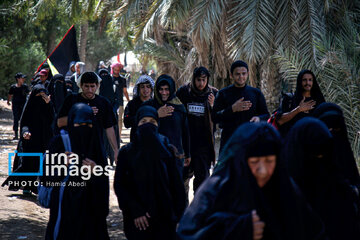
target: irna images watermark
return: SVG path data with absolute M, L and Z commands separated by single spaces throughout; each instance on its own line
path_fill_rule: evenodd
M 54 153 L 50 154 L 48 149 L 45 154 L 41 153 L 22 153 L 15 151 L 8 154 L 8 172 L 9 176 L 45 176 L 49 177 L 54 176 L 76 176 L 81 177 L 82 180 L 89 180 L 91 177 L 91 175 L 98 176 L 104 175 L 109 176 L 112 168 L 110 165 L 104 167 L 100 165 L 95 165 L 93 166 L 80 164 L 80 159 L 78 155 L 74 153 L 67 154 L 65 153 Z M 27 157 L 38 157 L 40 166 L 38 172 L 12 172 L 12 158 L 17 154 L 20 158 L 21 156 L 25 162 Z

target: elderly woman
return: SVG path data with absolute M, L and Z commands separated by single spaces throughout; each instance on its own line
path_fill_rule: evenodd
M 280 154 L 280 138 L 276 130 L 271 126 L 265 123 L 245 123 L 238 128 L 225 146 L 221 156 L 212 176 L 203 183 L 198 190 L 192 203 L 186 211 L 178 226 L 178 235 L 179 239 L 193 240 L 198 239 L 245 239 L 249 240 L 256 239 L 321 239 L 322 232 L 322 223 L 312 212 L 297 188 L 284 169 Z

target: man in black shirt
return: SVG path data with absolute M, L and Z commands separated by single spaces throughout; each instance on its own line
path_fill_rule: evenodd
M 11 106 L 10 101 L 12 101 L 13 121 L 13 128 L 15 136 L 13 140 L 18 139 L 18 123 L 20 119 L 23 109 L 24 106 L 26 102 L 28 93 L 29 93 L 29 89 L 27 85 L 25 84 L 24 83 L 26 76 L 20 72 L 15 75 L 15 76 L 17 83 L 12 85 L 11 86 L 8 93 L 8 97 L 7 104 Z
M 212 115 L 214 123 L 219 123 L 222 129 L 220 148 L 220 152 L 237 127 L 246 122 L 258 122 L 262 120 L 266 120 L 269 118 L 269 114 L 264 96 L 259 89 L 247 85 L 246 82 L 248 78 L 248 66 L 245 62 L 238 60 L 233 63 L 230 70 L 231 76 L 234 81 L 234 84 L 224 88 L 219 91 L 214 102 L 213 113 Z
M 127 90 L 126 80 L 122 75 L 121 77 L 120 72 L 123 67 L 123 65 L 117 62 L 111 65 L 111 73 L 113 78 L 113 82 L 116 87 L 116 95 L 118 96 L 117 103 L 118 110 L 119 134 L 121 140 L 121 134 L 123 123 L 122 117 L 124 112 L 123 96 L 125 96 L 128 102 L 130 101 L 129 96 Z
M 276 116 L 276 120 L 279 127 L 279 131 L 284 138 L 290 129 L 296 122 L 302 118 L 307 116 L 311 116 L 315 108 L 322 103 L 325 102 L 323 95 L 317 82 L 314 73 L 309 70 L 305 69 L 300 71 L 297 78 L 297 83 L 295 92 L 292 97 L 287 97 L 282 99 L 281 104 L 278 110 L 278 114 Z
M 195 176 L 193 189 L 194 193 L 200 185 L 209 175 L 209 170 L 212 162 L 215 163 L 214 138 L 213 134 L 214 130 L 214 126 L 211 118 L 211 114 L 215 97 L 218 91 L 217 89 L 209 85 L 210 72 L 204 67 L 199 67 L 194 70 L 192 81 L 179 88 L 176 94 L 186 108 L 190 135 L 190 149 L 192 160 L 190 164 L 190 172 L 193 171 Z M 184 178 L 191 177 L 185 171 L 184 172 Z
M 108 100 L 103 97 L 96 94 L 95 93 L 99 86 L 100 77 L 96 73 L 92 72 L 84 72 L 79 79 L 82 92 L 80 93 L 69 95 L 65 100 L 60 110 L 57 123 L 59 128 L 67 126 L 67 118 L 69 111 L 74 104 L 79 102 L 83 102 L 92 107 L 95 116 L 95 120 L 93 129 L 96 129 L 98 135 L 100 139 L 102 149 L 102 153 L 105 158 L 105 153 L 103 139 L 103 129 L 105 129 L 106 135 L 109 141 L 114 152 L 115 161 L 117 160 L 118 146 L 116 141 L 115 132 L 113 127 L 116 123 L 116 119 L 111 106 Z

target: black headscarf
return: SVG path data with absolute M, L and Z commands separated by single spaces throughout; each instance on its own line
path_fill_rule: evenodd
M 324 97 L 317 82 L 316 78 L 313 72 L 309 70 L 305 69 L 305 70 L 300 71 L 297 77 L 297 81 L 295 93 L 294 95 L 295 99 L 296 100 L 294 102 L 297 107 L 303 98 L 303 92 L 302 79 L 305 73 L 306 74 L 311 74 L 313 78 L 313 83 L 310 94 L 312 99 L 316 101 L 316 105 L 318 105 L 325 101 Z
M 185 109 L 181 102 L 176 96 L 176 88 L 174 79 L 170 76 L 165 74 L 161 74 L 157 79 L 155 85 L 154 91 L 155 99 L 160 106 L 162 106 L 166 104 L 168 104 L 174 107 L 175 109 L 185 113 Z M 160 87 L 166 85 L 170 86 L 169 87 L 170 93 L 169 97 L 166 102 L 162 101 L 162 99 L 159 92 Z
M 21 140 L 23 140 L 23 132 L 30 131 L 32 135 L 30 140 L 26 140 L 26 145 L 32 149 L 33 151 L 38 150 L 38 152 L 45 152 L 45 151 L 52 136 L 51 124 L 53 120 L 54 116 L 54 111 L 53 106 L 51 102 L 47 104 L 41 96 L 35 96 L 39 93 L 43 92 L 48 95 L 50 94 L 48 92 L 42 84 L 36 84 L 33 88 L 29 97 L 24 107 L 20 122 L 21 134 Z
M 128 171 L 132 173 L 133 176 L 131 180 L 126 180 L 131 182 L 131 190 L 139 202 L 138 206 L 123 210 L 127 213 L 131 213 L 133 217 L 138 217 L 144 215 L 147 211 L 153 219 L 157 219 L 161 221 L 168 221 L 177 222 L 182 214 L 185 207 L 185 193 L 182 181 L 176 168 L 174 156 L 164 141 L 164 137 L 158 133 L 158 127 L 151 123 L 146 123 L 137 127 L 135 140 L 127 146 L 129 149 L 128 159 L 119 159 L 119 167 L 123 161 L 127 161 L 129 165 Z M 153 117 L 158 120 L 156 108 L 148 106 L 144 106 L 138 109 L 136 125 L 144 117 Z M 122 202 L 121 193 L 118 197 L 120 202 Z M 115 178 L 119 176 L 118 169 Z M 125 204 L 131 206 L 131 202 Z M 115 189 L 117 189 L 116 182 Z
M 210 74 L 208 70 L 204 67 L 200 66 L 202 67 L 195 68 L 193 74 L 193 76 L 192 80 L 189 85 L 191 91 L 189 92 L 194 96 L 200 96 L 198 97 L 205 96 L 207 99 L 208 94 L 212 91 L 211 90 L 209 87 Z M 195 82 L 196 78 L 200 77 L 201 75 L 205 75 L 207 78 L 207 82 L 205 88 L 201 91 L 198 89 L 197 88 Z
M 51 95 L 51 99 L 54 105 L 55 111 L 57 113 L 62 105 L 65 99 L 67 92 L 65 80 L 64 76 L 61 74 L 56 74 L 51 80 L 48 86 L 48 90 L 50 95 Z
M 354 185 L 360 188 L 360 179 L 359 174 L 356 163 L 350 143 L 348 139 L 348 135 L 344 117 L 341 108 L 337 105 L 333 103 L 321 103 L 314 112 L 312 116 L 316 117 L 325 123 L 329 129 L 334 139 L 335 153 L 335 162 L 338 168 L 340 168 L 344 177 L 348 179 L 352 185 Z
M 115 92 L 113 86 L 113 80 L 111 76 L 107 70 L 105 69 L 100 69 L 99 71 L 99 75 L 102 80 L 100 86 L 100 88 L 99 95 L 103 96 L 109 100 L 111 102 L 113 102 L 115 98 Z
M 200 187 L 196 194 L 193 202 L 186 211 L 179 225 L 178 232 L 180 239 L 252 239 L 252 229 L 251 211 L 255 209 L 261 220 L 265 222 L 264 239 L 314 239 L 321 231 L 321 224 L 314 219 L 315 224 L 308 229 L 305 222 L 310 220 L 311 213 L 295 186 L 291 181 L 286 172 L 279 153 L 281 148 L 279 135 L 273 127 L 265 123 L 244 123 L 234 133 L 226 145 L 213 174 Z M 265 149 L 260 155 L 274 154 L 277 156 L 275 170 L 269 182 L 262 188 L 258 186 L 255 178 L 251 172 L 247 162 L 248 157 L 259 155 L 257 150 Z
M 72 150 L 75 153 L 79 155 L 81 165 L 81 161 L 87 158 L 91 159 L 99 165 L 105 166 L 106 164 L 102 156 L 101 148 L 99 139 L 100 140 L 94 125 L 91 127 L 88 125 L 94 123 L 94 118 L 93 111 L 90 106 L 83 103 L 75 103 L 71 108 L 68 115 L 68 129 Z M 75 127 L 74 124 L 80 124 L 82 123 L 88 123 L 86 124 Z
M 360 239 L 356 207 L 357 207 L 354 201 L 352 189 L 346 183 L 334 161 L 334 145 L 333 138 L 326 125 L 320 120 L 310 117 L 305 117 L 297 122 L 293 127 L 287 136 L 283 156 L 287 161 L 290 176 L 294 178 L 295 182 L 297 183 L 314 210 L 317 212 L 324 222 L 326 232 L 330 239 Z

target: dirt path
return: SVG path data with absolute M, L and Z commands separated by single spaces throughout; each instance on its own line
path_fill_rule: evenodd
M 47 222 L 49 214 L 49 210 L 42 207 L 37 203 L 36 195 L 28 196 L 24 196 L 21 190 L 15 192 L 7 190 L 7 187 L 0 187 L 0 240 L 27 239 L 44 239 Z M 15 151 L 18 140 L 12 140 L 13 136 L 12 123 L 12 116 L 11 107 L 6 105 L 6 101 L 0 100 L 0 186 L 8 175 L 8 153 Z M 123 240 L 126 239 L 123 230 L 123 220 L 121 212 L 118 207 L 117 200 L 113 188 L 114 170 L 112 170 L 110 177 L 110 210 L 107 218 L 108 230 L 111 239 Z M 122 128 L 122 138 L 123 142 L 121 146 L 129 142 L 130 130 Z M 192 179 L 190 182 L 189 199 L 192 200 L 193 196 L 192 183 Z M 131 96 L 132 87 L 128 91 Z M 125 100 L 124 105 L 128 103 Z
M 48 222 L 49 210 L 42 207 L 37 204 L 36 195 L 28 196 L 24 196 L 21 190 L 15 192 L 7 190 L 7 187 L 0 187 L 0 239 L 3 240 L 25 239 L 29 240 L 38 239 L 44 239 L 47 221 Z M 16 149 L 17 141 L 12 139 L 13 137 L 12 124 L 12 117 L 11 108 L 7 106 L 5 101 L 0 101 L 0 185 L 8 177 L 8 153 L 12 152 Z M 126 239 L 123 230 L 122 219 L 122 215 L 119 209 L 116 197 L 112 187 L 113 185 L 114 171 L 112 170 L 110 178 L 111 189 L 110 194 L 110 211 L 107 220 L 110 238 L 120 240 Z M 123 128 L 122 135 L 124 143 L 129 142 L 129 130 Z

